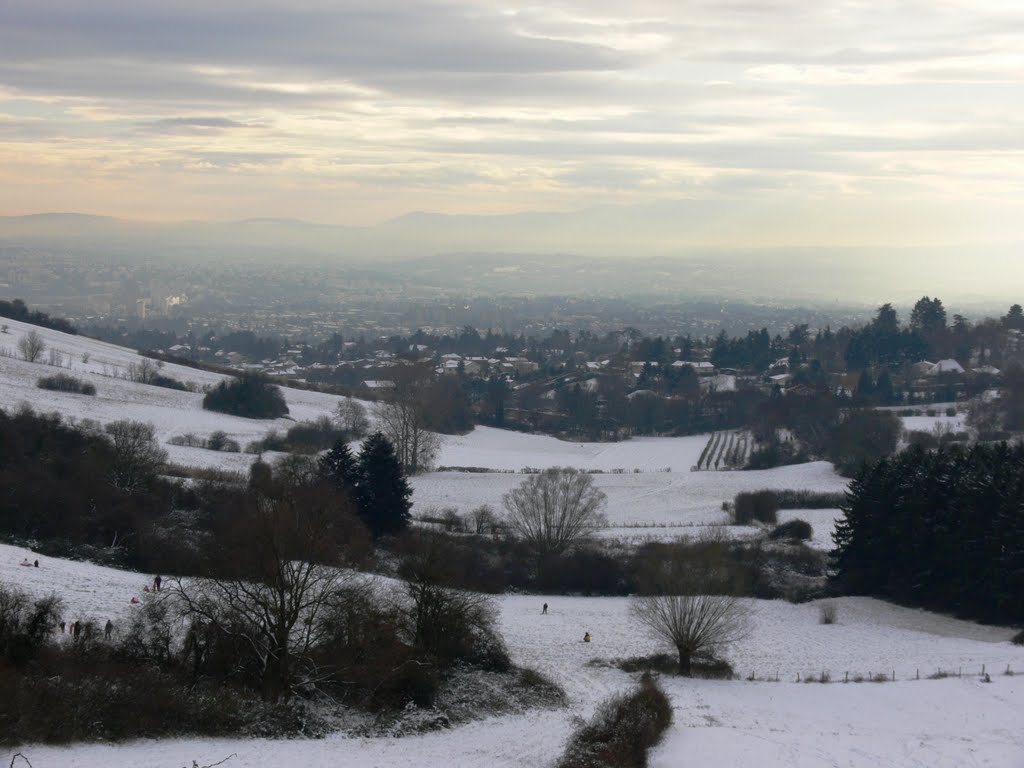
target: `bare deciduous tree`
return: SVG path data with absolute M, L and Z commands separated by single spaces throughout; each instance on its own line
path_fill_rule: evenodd
M 256 670 L 265 700 L 287 700 L 296 687 L 315 684 L 331 672 L 315 667 L 314 650 L 335 632 L 325 617 L 340 609 L 340 602 L 350 598 L 359 578 L 344 567 L 351 542 L 367 536 L 351 514 L 339 515 L 334 493 L 318 482 L 293 471 L 278 480 L 268 479 L 267 492 L 257 491 L 252 509 L 239 516 L 234 526 L 225 533 L 225 547 L 221 559 L 219 576 L 176 581 L 173 590 L 182 601 L 185 614 L 197 625 L 210 628 L 238 642 L 245 649 L 249 665 Z
M 606 495 L 594 486 L 592 476 L 574 468 L 554 467 L 531 476 L 517 488 L 504 495 L 503 503 L 507 513 L 505 521 L 510 531 L 524 540 L 541 560 L 547 556 L 561 554 L 577 542 L 593 533 L 606 523 L 602 511 L 606 502 Z
M 18 349 L 22 357 L 25 361 L 34 363 L 39 359 L 46 347 L 42 337 L 37 331 L 31 330 L 19 339 L 18 344 Z
M 352 439 L 358 439 L 364 437 L 368 434 L 370 425 L 366 410 L 360 401 L 353 398 L 344 398 L 336 407 L 335 418 L 341 429 L 345 430 Z
M 112 441 L 114 452 L 114 464 L 112 484 L 121 490 L 133 492 L 145 486 L 167 460 L 167 452 L 159 446 L 156 440 L 154 426 L 150 423 L 128 420 L 122 420 L 107 424 L 106 431 Z
M 667 595 L 634 596 L 631 608 L 632 615 L 654 636 L 675 648 L 679 657 L 679 672 L 685 675 L 691 672 L 693 657 L 712 657 L 722 647 L 743 638 L 747 632 L 747 616 L 741 604 L 733 596 L 701 594 Z
M 424 391 L 430 380 L 428 373 L 413 371 L 397 378 L 393 399 L 381 403 L 377 411 L 381 431 L 391 442 L 403 469 L 411 475 L 429 470 L 440 446 L 440 435 L 427 429 L 427 415 L 424 399 Z

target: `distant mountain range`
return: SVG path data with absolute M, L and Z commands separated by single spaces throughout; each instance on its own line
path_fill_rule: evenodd
M 961 247 L 880 248 L 876 247 L 709 247 L 694 244 L 714 241 L 729 224 L 728 212 L 720 203 L 692 202 L 626 207 L 610 207 L 565 213 L 526 213 L 488 216 L 411 213 L 369 228 L 326 225 L 288 219 L 250 219 L 232 222 L 147 223 L 73 213 L 52 213 L 0 218 L 0 245 L 94 253 L 131 260 L 232 261 L 293 262 L 365 269 L 422 283 L 485 293 L 590 294 L 715 297 L 778 302 L 805 301 L 855 303 L 907 302 L 926 294 L 965 304 L 1000 304 L 1024 299 L 1024 271 L 1017 266 L 1024 246 L 997 246 L 970 253 Z

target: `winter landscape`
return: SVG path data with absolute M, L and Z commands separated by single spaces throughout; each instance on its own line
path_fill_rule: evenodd
M 726 1 L 244 0 L 3 0 L 0 4 L 0 768 L 476 768 L 677 768 L 1024 768 L 1024 4 L 1013 0 Z
M 1024 754 L 1024 732 L 1020 727 L 1024 650 L 1010 643 L 1014 629 L 981 625 L 870 598 L 845 597 L 794 604 L 781 600 L 744 600 L 751 622 L 748 634 L 728 649 L 735 680 L 661 678 L 673 710 L 673 726 L 650 754 L 651 766 L 679 765 L 694 755 L 715 765 L 812 766 L 1018 766 Z M 628 598 L 542 594 L 497 596 L 498 624 L 515 663 L 538 670 L 563 688 L 568 699 L 565 708 L 499 715 L 429 733 L 366 737 L 343 733 L 319 739 L 147 739 L 116 744 L 19 745 L 35 765 L 205 765 L 230 756 L 235 765 L 552 765 L 578 718 L 588 718 L 603 699 L 629 688 L 636 675 L 615 669 L 612 660 L 648 655 L 663 649 L 630 615 Z M 489 471 L 431 471 L 412 478 L 414 515 L 449 507 L 464 513 L 485 503 L 500 509 L 502 497 L 522 481 L 524 469 L 569 466 L 593 472 L 597 487 L 607 495 L 607 525 L 598 535 L 633 544 L 720 531 L 729 536 L 755 536 L 758 528 L 731 526 L 722 506 L 739 492 L 771 488 L 841 493 L 849 482 L 823 461 L 743 473 L 691 471 L 708 437 L 638 438 L 616 443 L 585 443 L 479 427 L 465 435 L 443 437 L 436 464 Z M 7 342 L 37 329 L 49 349 L 59 350 L 61 368 L 96 385 L 96 397 L 41 391 L 34 383 L 46 366 L 18 359 L 10 352 L 0 357 L 1 407 L 11 412 L 26 405 L 73 420 L 92 419 L 104 424 L 128 416 L 151 422 L 175 464 L 243 472 L 256 456 L 166 445 L 175 434 L 223 431 L 243 444 L 291 421 L 256 421 L 202 410 L 202 394 L 172 391 L 128 380 L 127 369 L 143 364 L 138 354 L 109 344 L 12 321 L 5 323 Z M 34 597 L 59 594 L 66 615 L 124 626 L 148 584 L 148 575 L 46 556 L 21 546 L 1 545 L 0 582 L 18 585 Z M 339 397 L 286 388 L 291 420 L 333 415 Z M 813 547 L 830 550 L 833 525 L 841 510 L 786 511 L 779 520 L 800 516 L 814 527 Z M 221 375 L 167 364 L 162 373 L 204 386 L 220 381 Z M 821 603 L 833 604 L 839 617 L 834 625 L 818 623 Z M 909 425 L 920 429 L 922 417 L 908 417 Z M 39 568 L 20 564 L 40 559 Z

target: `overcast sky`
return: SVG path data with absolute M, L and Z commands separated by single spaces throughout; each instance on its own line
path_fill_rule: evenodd
M 284 217 L 365 226 L 411 211 L 481 213 L 570 210 L 671 200 L 704 200 L 734 207 L 742 224 L 701 238 L 723 244 L 995 243 L 1024 240 L 1024 5 L 1020 0 L 593 0 L 532 5 L 484 0 L 425 2 L 385 0 L 1 0 L 0 5 L 0 215 L 68 211 L 157 220 Z

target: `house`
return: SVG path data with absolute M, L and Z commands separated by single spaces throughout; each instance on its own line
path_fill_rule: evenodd
M 944 374 L 964 375 L 965 371 L 961 365 L 954 359 L 945 359 L 936 363 L 926 371 L 926 376 L 936 376 Z
M 711 376 L 716 374 L 715 366 L 711 363 L 706 361 L 692 361 L 676 360 L 670 366 L 677 370 L 687 366 L 693 368 L 696 373 L 701 376 Z

